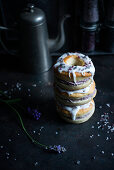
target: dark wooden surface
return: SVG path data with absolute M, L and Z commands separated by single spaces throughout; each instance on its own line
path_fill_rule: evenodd
M 19 110 L 23 119 L 25 126 L 30 134 L 43 144 L 50 145 L 60 145 L 64 146 L 68 150 L 62 154 L 48 153 L 46 152 L 38 146 L 32 144 L 23 131 L 17 118 L 15 114 L 7 107 L 0 102 L 0 169 L 3 170 L 9 169 L 24 170 L 31 170 L 37 169 L 46 170 L 79 169 L 83 170 L 87 169 L 88 170 L 92 169 L 99 170 L 109 170 L 114 169 L 114 132 L 112 132 L 108 126 L 112 126 L 114 122 L 114 56 L 97 56 L 92 58 L 96 69 L 95 79 L 98 92 L 96 98 L 95 97 L 96 109 L 94 115 L 85 123 L 79 125 L 69 124 L 61 120 L 57 114 L 55 106 L 53 88 L 53 71 L 51 68 L 48 72 L 38 75 L 29 74 L 20 72 L 21 68 L 17 70 L 15 65 L 10 63 L 6 65 L 5 62 L 1 64 L 0 81 L 0 89 L 9 93 L 6 93 L 13 98 L 17 97 L 21 97 L 23 99 L 21 103 L 27 110 L 27 106 L 36 107 L 42 114 L 39 120 L 37 121 L 30 117 L 26 111 Z M 104 113 L 108 113 L 109 117 L 108 124 L 102 129 L 98 127 L 102 124 L 100 120 L 102 113 L 104 116 Z M 17 83 L 20 83 L 20 90 L 17 86 Z M 77 161 L 80 161 L 80 164 L 77 164 Z M 45 127 L 40 131 L 42 126 Z M 33 86 L 35 83 L 36 87 Z

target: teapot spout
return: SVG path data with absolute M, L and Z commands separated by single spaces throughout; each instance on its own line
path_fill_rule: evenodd
M 58 32 L 59 32 L 56 38 L 54 39 L 48 39 L 48 45 L 50 52 L 54 52 L 58 50 L 64 45 L 65 39 L 64 25 L 64 21 L 68 18 L 70 17 L 70 15 L 66 15 L 64 16 L 63 16 L 60 22 Z

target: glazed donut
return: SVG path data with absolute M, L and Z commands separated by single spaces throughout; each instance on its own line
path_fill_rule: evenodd
M 78 98 L 74 100 L 70 99 L 64 99 L 59 96 L 56 95 L 56 100 L 62 104 L 68 106 L 72 106 L 70 107 L 75 106 L 77 106 L 85 104 L 89 102 L 94 98 L 96 94 L 96 89 L 93 94 L 89 95 L 86 96 L 82 98 Z
M 95 108 L 95 104 L 93 100 L 88 103 L 84 105 L 79 106 L 71 107 L 64 106 L 60 104 L 57 104 L 57 110 L 61 118 L 68 122 L 73 123 L 82 123 L 86 121 L 93 115 Z
M 79 90 L 71 91 L 65 90 L 56 85 L 55 86 L 55 92 L 59 95 L 64 97 L 65 98 L 75 99 L 76 98 L 80 98 L 93 93 L 95 89 L 95 84 L 94 79 L 90 84 L 90 85 L 84 88 Z
M 55 84 L 56 84 L 63 89 L 65 89 L 70 91 L 75 90 L 77 90 L 87 87 L 91 82 L 92 81 L 91 78 L 84 78 L 86 79 L 82 78 L 84 79 L 76 82 L 77 83 L 71 82 L 69 82 L 65 80 L 59 79 L 55 76 L 54 79 Z
M 59 102 L 68 106 L 73 106 L 77 105 L 76 106 L 85 104 L 92 100 L 95 96 L 96 95 L 95 82 L 93 81 L 89 86 L 83 89 L 78 90 L 74 91 L 70 91 L 64 90 L 57 86 L 55 86 L 55 95 L 58 102 L 59 100 Z
M 61 88 L 61 86 L 66 89 L 69 90 L 75 90 L 83 88 L 88 86 L 93 78 L 95 70 L 94 66 L 90 58 L 89 57 L 79 53 L 66 53 L 59 58 L 54 66 L 55 80 L 59 85 Z

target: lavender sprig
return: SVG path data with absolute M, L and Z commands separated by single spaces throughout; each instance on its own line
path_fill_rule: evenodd
M 27 131 L 25 127 L 21 117 L 19 113 L 16 109 L 16 108 L 11 105 L 11 104 L 15 102 L 13 101 L 14 102 L 9 102 L 9 100 L 7 101 L 8 100 L 4 100 L 0 99 L 0 101 L 4 103 L 10 107 L 11 109 L 12 110 L 16 113 L 20 121 L 22 128 L 30 140 L 35 144 L 37 144 L 45 149 L 45 150 L 54 152 L 58 153 L 62 153 L 66 151 L 66 149 L 60 145 L 48 146 L 45 145 L 40 143 L 40 142 L 37 141 L 32 138 L 32 137 Z M 42 114 L 38 112 L 37 109 L 32 109 L 28 108 L 28 111 L 32 111 L 30 112 L 33 113 L 36 119 L 38 120 L 41 115 Z M 2 93 L 4 92 L 0 91 L 1 94 L 4 94 Z

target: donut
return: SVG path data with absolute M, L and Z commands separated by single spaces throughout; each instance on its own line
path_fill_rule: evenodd
M 73 90 L 82 88 L 87 87 L 91 82 L 90 78 L 91 79 L 93 78 L 95 70 L 94 66 L 90 58 L 89 57 L 79 53 L 65 53 L 59 58 L 54 66 L 54 71 L 56 79 L 57 80 L 58 80 L 60 84 L 64 84 L 68 87 L 70 86 L 71 90 Z M 81 85 L 82 83 L 83 85 L 82 87 Z M 70 83 L 70 84 L 67 83 L 71 82 Z M 80 88 L 79 87 L 80 84 Z M 73 89 L 72 88 L 73 85 Z
M 95 96 L 96 94 L 96 89 L 92 95 L 88 95 L 82 98 L 79 98 L 74 100 L 68 99 L 64 99 L 59 96 L 56 95 L 56 100 L 60 102 L 60 103 L 65 105 L 68 106 L 77 106 L 85 104 L 92 100 Z
M 55 94 L 56 98 L 59 102 L 68 106 L 82 105 L 89 102 L 90 101 L 94 98 L 96 94 L 95 84 L 94 80 L 89 86 L 83 89 L 72 91 L 70 91 L 64 90 L 57 86 L 55 86 Z
M 55 84 L 56 84 L 62 88 L 63 89 L 69 90 L 69 91 L 82 89 L 83 88 L 87 87 L 91 82 L 92 81 L 91 78 L 83 78 L 79 81 L 78 81 L 75 83 L 71 81 L 68 81 L 57 78 L 55 74 L 54 80 Z
M 58 103 L 57 104 L 57 110 L 61 118 L 70 123 L 82 123 L 88 120 L 93 114 L 95 110 L 95 104 L 93 100 L 92 100 L 88 103 L 80 106 L 70 107 L 65 106 Z
M 90 85 L 82 89 L 71 91 L 65 90 L 56 85 L 55 84 L 55 89 L 56 93 L 57 93 L 62 96 L 64 96 L 66 98 L 70 98 L 71 99 L 83 97 L 85 96 L 93 93 L 95 89 L 95 84 L 94 80 L 93 80 Z

